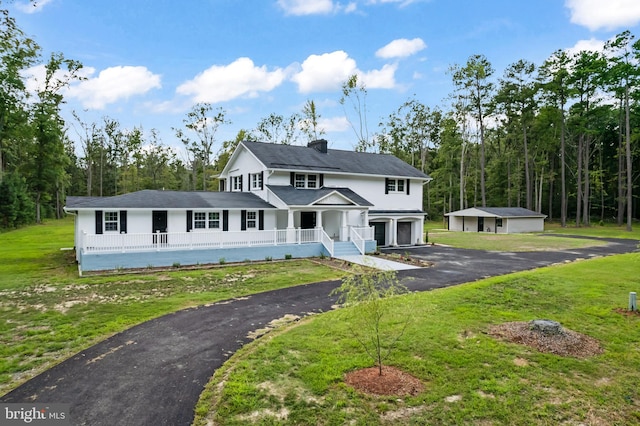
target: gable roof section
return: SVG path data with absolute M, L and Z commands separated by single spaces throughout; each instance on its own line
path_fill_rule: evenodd
M 269 169 L 277 169 L 293 171 L 298 170 L 334 173 L 376 175 L 388 177 L 405 177 L 426 180 L 432 180 L 428 175 L 390 154 L 380 154 L 328 149 L 326 154 L 310 147 L 245 141 L 240 143 Z
M 267 185 L 268 189 L 288 206 L 309 206 L 319 202 L 332 194 L 336 193 L 350 201 L 356 206 L 372 206 L 372 204 L 349 188 L 339 188 L 325 187 L 317 189 L 297 189 L 291 186 Z M 329 204 L 317 204 L 320 205 L 331 205 Z M 343 206 L 346 204 L 339 204 Z
M 179 191 L 145 190 L 110 197 L 67 197 L 65 210 L 125 209 L 195 209 L 199 208 L 208 209 L 242 209 L 246 208 L 265 209 L 274 209 L 275 207 L 252 193 L 230 192 L 201 192 Z
M 527 209 L 519 207 L 475 207 L 444 214 L 447 216 L 481 217 L 513 218 L 521 217 L 519 218 L 546 218 L 546 215 Z

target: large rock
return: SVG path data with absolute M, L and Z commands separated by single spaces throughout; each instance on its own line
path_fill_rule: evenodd
M 546 319 L 537 319 L 529 322 L 530 330 L 535 331 L 541 333 L 546 336 L 565 334 L 561 325 L 561 324 L 555 321 Z

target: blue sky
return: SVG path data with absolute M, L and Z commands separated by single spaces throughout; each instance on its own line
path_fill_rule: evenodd
M 332 148 L 352 149 L 356 139 L 345 118 L 343 107 L 339 104 L 341 82 L 357 73 L 368 89 L 369 131 L 375 133 L 378 123 L 412 97 L 429 106 L 447 108 L 446 98 L 452 91 L 451 77 L 446 72 L 452 64 L 464 64 L 471 54 L 485 54 L 500 78 L 506 66 L 523 58 L 539 65 L 557 49 L 600 48 L 605 41 L 627 28 L 640 37 L 640 0 L 233 0 L 39 0 L 36 7 L 23 0 L 15 0 L 7 6 L 20 27 L 40 44 L 46 57 L 50 52 L 62 52 L 66 57 L 83 62 L 86 81 L 72 84 L 66 96 L 65 115 L 72 122 L 70 111 L 75 109 L 85 122 L 99 122 L 106 116 L 119 120 L 124 128 L 140 126 L 147 132 L 156 128 L 165 145 L 180 147 L 171 128 L 181 126 L 186 113 L 195 102 L 209 102 L 224 109 L 232 124 L 219 128 L 218 141 L 233 139 L 241 128 L 253 129 L 260 119 L 274 113 L 286 116 L 301 112 L 306 100 L 314 100 L 321 118 L 320 123 Z M 30 74 L 36 79 L 42 68 L 34 68 Z

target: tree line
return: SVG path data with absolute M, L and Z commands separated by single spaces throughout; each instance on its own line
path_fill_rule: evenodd
M 407 100 L 379 123 L 377 129 L 368 129 L 367 89 L 355 74 L 343 83 L 340 101 L 357 141 L 356 150 L 394 154 L 434 178 L 424 189 L 424 209 L 434 219 L 447 212 L 475 206 L 522 206 L 567 224 L 588 225 L 593 221 L 614 221 L 631 229 L 632 220 L 639 217 L 638 196 L 638 141 L 640 114 L 640 93 L 637 89 L 640 72 L 640 45 L 627 30 L 607 43 L 602 53 L 586 51 L 573 54 L 558 49 L 542 65 L 519 59 L 498 76 L 485 55 L 472 55 L 464 65 L 452 65 L 449 71 L 453 87 L 446 106 L 429 106 L 414 97 Z M 184 148 L 180 153 L 163 143 L 157 130 L 145 131 L 142 127 L 124 128 L 116 118 L 105 117 L 99 122 L 85 122 L 77 111 L 69 121 L 62 119 L 63 88 L 80 79 L 82 64 L 56 53 L 44 59 L 39 45 L 20 30 L 6 9 L 0 12 L 0 228 L 14 227 L 61 215 L 66 195 L 109 196 L 143 189 L 218 190 L 216 178 L 240 140 L 254 140 L 290 144 L 305 144 L 324 135 L 315 103 L 309 99 L 300 112 L 287 117 L 273 113 L 260 120 L 254 129 L 241 129 L 233 140 L 219 141 L 218 128 L 230 125 L 225 109 L 206 103 L 195 104 L 173 132 Z M 27 90 L 24 71 L 44 62 L 44 71 L 35 93 Z

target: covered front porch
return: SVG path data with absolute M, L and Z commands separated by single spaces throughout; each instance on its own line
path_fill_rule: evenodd
M 180 266 L 204 264 L 314 257 L 321 256 L 333 257 L 336 249 L 334 240 L 320 227 L 306 229 L 297 228 L 250 231 L 221 231 L 205 232 L 151 233 L 89 234 L 83 233 L 76 247 L 76 254 L 80 271 L 117 270 L 123 269 Z M 376 246 L 373 240 L 373 227 L 350 227 L 347 239 L 357 252 L 363 254 L 375 251 Z

